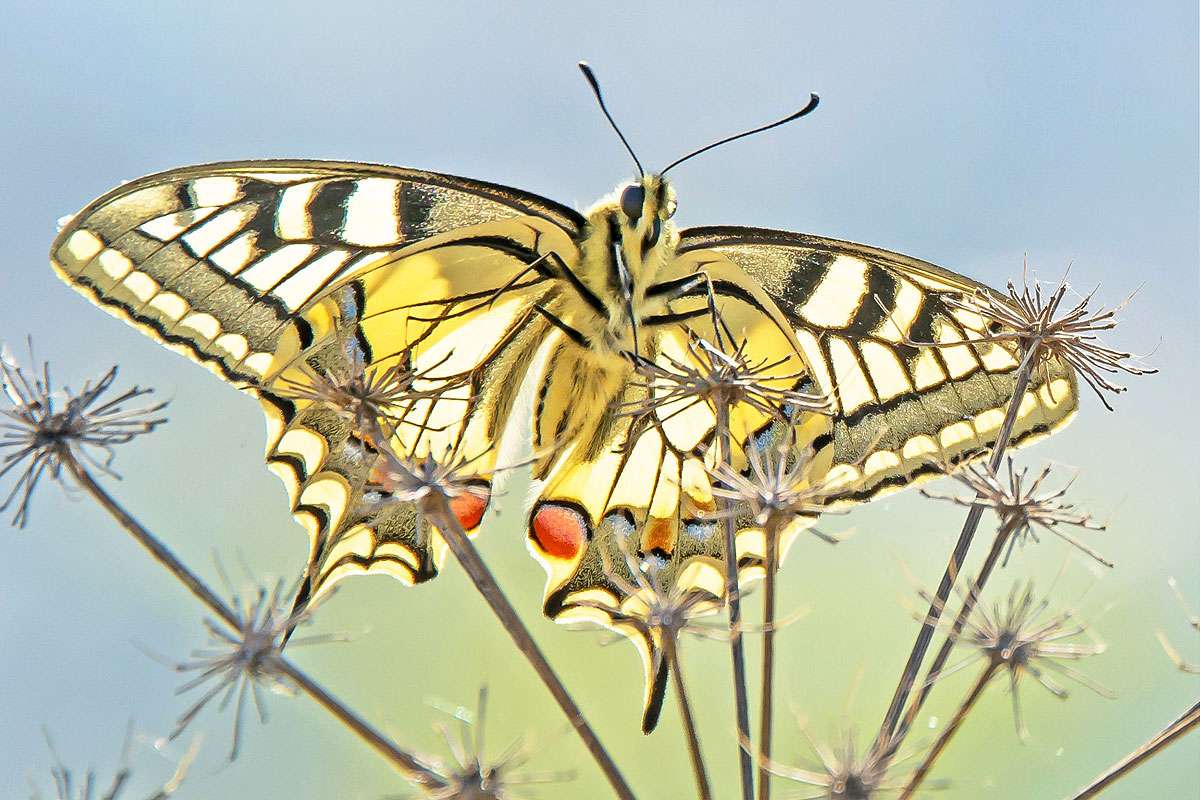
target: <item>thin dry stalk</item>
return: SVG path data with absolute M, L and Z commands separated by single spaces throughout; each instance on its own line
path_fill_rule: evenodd
M 639 358 L 635 364 L 644 381 L 647 398 L 627 405 L 624 412 L 634 417 L 631 431 L 662 423 L 696 405 L 705 404 L 714 412 L 716 456 L 710 469 L 717 472 L 732 472 L 730 417 L 735 407 L 753 411 L 789 423 L 788 409 L 794 414 L 804 411 L 829 414 L 832 407 L 829 396 L 800 392 L 794 387 L 808 374 L 803 370 L 782 373 L 792 363 L 792 357 L 755 360 L 750 354 L 747 340 L 725 343 L 721 334 L 723 322 L 716 318 L 717 345 L 693 334 L 688 340 L 686 361 L 663 355 L 664 366 Z M 742 800 L 754 800 L 754 770 L 750 754 L 742 744 L 750 739 L 749 704 L 738 580 L 736 540 L 737 524 L 733 501 L 714 490 L 720 502 L 720 515 L 724 517 L 725 599 L 728 608 Z M 780 383 L 793 388 L 781 388 Z
M 617 796 L 623 800 L 633 800 L 632 791 L 609 754 L 507 598 L 451 510 L 445 492 L 439 490 L 426 492 L 419 502 L 421 512 L 436 527 L 448 546 L 512 639 L 517 648 L 526 658 L 555 700 L 608 780 Z
M 612 564 L 608 555 L 603 555 L 605 574 L 625 600 L 617 605 L 585 600 L 579 605 L 603 611 L 616 623 L 633 628 L 644 638 L 652 654 L 649 675 L 656 676 L 665 668 L 672 676 L 680 707 L 680 718 L 699 795 L 702 800 L 711 799 L 712 793 L 691 703 L 684 678 L 679 646 L 684 633 L 703 638 L 717 638 L 728 633 L 704 627 L 700 620 L 718 610 L 718 599 L 707 592 L 683 588 L 677 583 L 666 584 L 656 560 L 639 558 L 629 552 L 627 539 L 621 538 L 618 544 L 630 581 Z
M 736 521 L 728 500 L 724 500 L 725 573 L 725 591 L 730 631 L 730 647 L 734 682 L 738 752 L 741 780 L 741 791 L 743 800 L 752 800 L 754 795 L 752 755 L 740 744 L 750 740 L 749 705 L 742 626 L 736 543 Z M 732 469 L 731 462 L 729 419 L 729 404 L 719 399 L 715 404 L 717 441 L 719 449 L 717 463 Z
M 947 601 L 971 546 L 985 507 L 982 503 L 976 503 L 970 509 L 948 563 L 919 631 L 888 709 L 872 747 L 880 753 L 894 754 L 899 743 L 894 737 L 902 710 L 916 682 L 918 673 Z M 999 468 L 1012 432 L 1024 394 L 1029 385 L 1036 351 L 1030 349 L 1025 355 L 1018 370 L 1013 395 L 988 463 L 989 471 L 993 473 Z
M 1000 663 L 989 663 L 984 668 L 950 720 L 915 771 L 900 796 L 899 800 L 909 800 L 921 785 L 943 751 L 984 692 L 986 687 L 999 668 Z
M 1011 532 L 1006 526 L 1002 526 L 997 533 L 990 550 L 976 577 L 969 585 L 966 596 L 952 626 L 951 630 L 926 674 L 926 678 L 910 704 L 904 719 L 894 735 L 893 750 L 900 745 L 911 730 L 936 681 L 941 675 L 947 661 L 963 628 L 976 605 L 983 588 L 1005 548 Z
M 1200 700 L 1180 716 L 1138 748 L 1099 775 L 1090 783 L 1074 795 L 1071 800 L 1085 800 L 1096 796 L 1170 745 L 1200 725 Z
M 1032 288 L 1026 276 L 1019 291 L 1010 281 L 1008 298 L 985 289 L 948 300 L 952 307 L 982 316 L 996 332 L 972 341 L 979 343 L 1005 341 L 1016 344 L 1023 357 L 1018 367 L 1013 395 L 987 464 L 989 473 L 996 475 L 1010 439 L 1020 406 L 1035 369 L 1041 369 L 1044 377 L 1048 377 L 1050 359 L 1056 358 L 1067 364 L 1100 398 L 1106 408 L 1112 409 L 1103 392 L 1116 394 L 1126 390 L 1106 377 L 1118 373 L 1143 375 L 1155 372 L 1129 363 L 1133 355 L 1106 347 L 1097 342 L 1097 333 L 1114 329 L 1116 313 L 1128 303 L 1128 299 L 1112 309 L 1090 312 L 1091 292 L 1069 311 L 1059 313 L 1068 286 L 1064 281 L 1047 297 L 1036 282 Z M 913 688 L 943 608 L 968 553 L 985 506 L 977 501 L 970 509 L 935 596 L 916 639 L 872 748 L 881 753 L 894 753 L 899 743 L 894 740 L 902 712 Z M 921 346 L 948 346 L 944 343 L 925 342 Z
M 824 479 L 814 481 L 812 471 L 812 451 L 787 440 L 768 453 L 766 447 L 752 446 L 747 448 L 748 469 L 744 475 L 726 464 L 718 465 L 711 473 L 718 485 L 714 487 L 713 495 L 735 505 L 724 511 L 725 516 L 736 515 L 737 508 L 744 508 L 753 514 L 755 523 L 762 527 L 765 539 L 765 560 L 762 680 L 761 688 L 759 753 L 765 761 L 770 761 L 774 703 L 775 634 L 778 627 L 776 616 L 776 600 L 781 540 L 787 527 L 799 518 L 814 519 L 827 510 L 829 487 Z M 763 761 L 759 763 L 758 800 L 768 800 L 770 793 L 770 772 Z
M 1024 740 L 1027 736 L 1020 705 L 1019 687 L 1024 678 L 1030 677 L 1058 698 L 1066 700 L 1070 693 L 1050 673 L 1071 680 L 1105 697 L 1113 697 L 1110 691 L 1065 662 L 1077 661 L 1104 652 L 1105 646 L 1094 639 L 1090 644 L 1070 642 L 1076 637 L 1089 633 L 1087 626 L 1076 621 L 1073 612 L 1069 611 L 1047 618 L 1048 601 L 1035 599 L 1032 584 L 1028 583 L 1022 587 L 1015 584 L 1004 603 L 996 603 L 990 613 L 982 607 L 966 624 L 966 631 L 955 638 L 977 651 L 959 664 L 942 674 L 950 675 L 981 659 L 986 661 L 985 667 L 948 724 L 908 781 L 900 800 L 907 800 L 918 789 L 993 677 L 1003 671 L 1008 674 L 1015 723 L 1019 737 Z
M 68 455 L 63 464 L 87 493 L 128 533 L 150 553 L 152 557 L 234 631 L 241 630 L 241 621 L 237 613 L 180 560 L 153 534 L 143 526 L 97 483 L 85 467 Z M 418 758 L 402 749 L 318 684 L 276 650 L 274 654 L 275 668 L 320 705 L 329 711 L 357 736 L 383 756 L 414 782 L 427 787 L 441 786 L 440 778 L 429 770 Z
M 779 564 L 779 538 L 782 527 L 778 521 L 772 520 L 765 530 L 765 566 L 766 570 L 763 607 L 763 629 L 759 751 L 765 759 L 770 759 L 772 739 L 774 700 L 775 625 L 776 615 L 776 587 Z M 758 800 L 770 800 L 770 774 L 765 765 L 760 763 L 758 790 Z
M 1015 545 L 1026 539 L 1038 540 L 1033 526 L 1050 531 L 1105 566 L 1111 567 L 1112 563 L 1073 536 L 1060 529 L 1060 525 L 1101 531 L 1105 527 L 1096 523 L 1088 516 L 1062 500 L 1072 483 L 1043 495 L 1038 492 L 1051 471 L 1048 466 L 1027 484 L 1028 469 L 1015 470 L 1011 456 L 1008 460 L 1008 480 L 1005 485 L 995 476 L 977 467 L 966 467 L 953 473 L 954 477 L 975 493 L 975 500 L 921 490 L 926 497 L 948 501 L 964 506 L 981 503 L 996 513 L 1000 521 L 993 543 L 974 580 L 969 583 L 966 596 L 947 636 L 926 674 L 926 678 L 910 703 L 904 719 L 894 737 L 898 745 L 906 737 L 945 665 L 968 618 L 974 610 L 983 589 L 1003 553 L 1005 565 Z
M 681 661 L 679 656 L 675 637 L 666 637 L 662 643 L 664 658 L 671 673 L 680 709 L 681 723 L 684 730 L 694 777 L 697 787 L 698 797 L 702 800 L 711 800 L 712 793 L 702 752 L 689 695 L 686 688 Z

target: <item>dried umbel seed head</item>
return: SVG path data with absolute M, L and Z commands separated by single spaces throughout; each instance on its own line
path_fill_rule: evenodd
M 332 366 L 305 371 L 304 377 L 285 377 L 271 389 L 283 398 L 320 404 L 333 410 L 348 421 L 361 436 L 371 435 L 378 427 L 389 432 L 404 424 L 418 424 L 406 420 L 416 403 L 438 399 L 454 388 L 465 385 L 466 377 L 461 375 L 440 377 L 435 375 L 450 356 L 426 368 L 418 369 L 414 364 L 412 351 L 404 350 L 388 367 L 373 367 L 363 362 L 360 351 L 356 348 Z
M 11 472 L 19 476 L 0 506 L 0 512 L 16 505 L 12 524 L 22 528 L 27 522 L 32 495 L 43 475 L 62 484 L 64 468 L 73 463 L 98 470 L 113 477 L 118 477 L 111 467 L 115 455 L 114 448 L 152 430 L 167 420 L 157 414 L 167 406 L 165 402 L 130 408 L 130 401 L 148 394 L 153 390 L 133 387 L 114 397 L 106 397 L 116 377 L 117 368 L 113 367 L 94 383 L 89 381 L 77 392 L 53 388 L 48 362 L 36 374 L 25 373 L 6 346 L 0 349 L 0 387 L 11 406 L 0 410 L 0 479 Z
M 424 800 L 520 800 L 514 791 L 531 785 L 567 782 L 574 779 L 574 772 L 532 773 L 519 772 L 533 757 L 532 749 L 521 738 L 511 743 L 499 757 L 489 761 L 484 750 L 486 729 L 487 691 L 481 688 L 475 714 L 460 706 L 449 712 L 457 724 L 457 732 L 448 723 L 439 723 L 434 726 L 446 745 L 449 758 L 422 757 L 431 774 L 436 775 L 444 785 L 437 788 L 423 788 L 418 796 Z
M 471 479 L 461 472 L 467 463 L 452 456 L 442 459 L 437 458 L 430 454 L 419 457 L 398 456 L 388 453 L 383 456 L 371 474 L 371 482 L 398 499 L 410 502 L 418 502 L 433 493 L 450 499 L 473 490 Z
M 171 665 L 179 673 L 196 673 L 195 677 L 179 687 L 177 693 L 182 694 L 205 686 L 201 697 L 181 715 L 167 740 L 179 737 L 210 702 L 219 697 L 219 709 L 224 710 L 231 702 L 235 702 L 230 762 L 239 756 L 246 699 L 250 696 L 262 723 L 268 721 L 263 690 L 291 694 L 292 687 L 281 665 L 281 650 L 284 640 L 294 629 L 310 620 L 315 608 L 311 603 L 299 610 L 287 611 L 282 598 L 294 595 L 294 591 L 284 592 L 284 583 L 280 580 L 270 590 L 258 586 L 247 601 L 235 594 L 231 606 L 239 623 L 236 630 L 218 620 L 206 619 L 203 624 L 209 638 L 209 647 L 193 651 L 191 660 Z M 310 636 L 294 636 L 287 640 L 290 648 L 343 640 L 343 636 L 332 634 Z
M 765 415 L 785 419 L 787 415 L 806 410 L 824 414 L 831 413 L 832 405 L 829 396 L 798 391 L 793 386 L 808 375 L 804 372 L 780 372 L 790 362 L 790 358 L 752 360 L 747 353 L 747 340 L 732 348 L 724 349 L 704 339 L 693 336 L 687 344 L 689 359 L 683 360 L 664 355 L 661 359 L 665 365 L 638 358 L 635 365 L 642 381 L 638 384 L 646 393 L 646 399 L 627 404 L 624 411 L 635 418 L 635 425 L 646 425 L 651 415 L 656 415 L 660 424 L 702 402 L 713 407 L 745 405 Z
M 1111 330 L 1117 326 L 1116 314 L 1128 304 L 1133 295 L 1112 309 L 1088 310 L 1095 290 L 1080 298 L 1077 304 L 1064 311 L 1064 299 L 1070 288 L 1064 279 L 1050 294 L 1043 294 L 1040 284 L 1035 281 L 1032 288 L 1024 271 L 1020 289 L 1009 281 L 1007 297 L 982 287 L 973 293 L 945 299 L 949 307 L 981 315 L 994 333 L 974 341 L 1008 341 L 1017 343 L 1023 353 L 1031 354 L 1037 366 L 1045 368 L 1051 358 L 1057 358 L 1070 365 L 1097 395 L 1106 408 L 1113 410 L 1104 393 L 1119 394 L 1127 388 L 1113 383 L 1109 377 L 1122 373 L 1137 376 L 1158 372 L 1130 362 L 1134 354 L 1113 349 L 1099 343 L 1097 334 Z
M 132 769 L 128 766 L 130 745 L 133 739 L 133 727 L 131 722 L 126 734 L 119 766 L 107 788 L 101 790 L 95 771 L 89 768 L 78 783 L 73 772 L 64 765 L 47 731 L 46 740 L 54 760 L 51 772 L 54 784 L 51 800 L 120 800 L 127 796 L 133 774 Z M 198 745 L 194 744 L 179 761 L 174 772 L 164 784 L 149 795 L 145 796 L 145 800 L 165 800 L 176 792 L 182 784 L 198 750 Z M 35 785 L 32 789 L 31 800 L 44 800 L 46 796 Z
M 595 608 L 608 614 L 616 624 L 631 626 L 653 644 L 652 674 L 657 674 L 662 666 L 661 644 L 667 639 L 676 646 L 681 636 L 686 633 L 706 638 L 728 638 L 728 630 L 708 628 L 700 620 L 719 612 L 722 600 L 712 594 L 665 579 L 664 562 L 655 556 L 640 557 L 629 551 L 629 543 L 621 538 L 619 544 L 624 570 L 618 570 L 606 555 L 604 559 L 606 576 L 621 595 L 618 606 L 589 601 L 579 601 L 579 607 Z
M 811 448 L 797 446 L 789 440 L 774 446 L 746 446 L 747 469 L 744 473 L 722 462 L 708 472 L 714 480 L 713 496 L 729 501 L 729 507 L 717 516 L 730 514 L 739 515 L 748 510 L 757 525 L 765 527 L 781 527 L 800 517 L 811 522 L 824 513 L 844 513 L 830 504 L 837 488 L 816 462 Z M 836 539 L 811 529 L 820 538 L 835 543 Z
M 1028 468 L 1016 470 L 1011 457 L 1007 461 L 1007 474 L 1002 476 L 991 473 L 985 465 L 972 465 L 955 469 L 949 474 L 974 494 L 967 497 L 948 495 L 925 489 L 920 492 L 927 497 L 950 502 L 966 507 L 980 505 L 992 510 L 1000 520 L 1000 530 L 1009 540 L 1004 560 L 1005 565 L 1015 545 L 1038 540 L 1037 530 L 1049 531 L 1104 566 L 1112 567 L 1113 563 L 1070 533 L 1068 528 L 1102 531 L 1106 528 L 1064 499 L 1072 484 L 1073 480 L 1056 490 L 1042 490 L 1052 468 L 1046 467 L 1030 481 Z
M 889 765 L 870 752 L 859 754 L 853 731 L 845 731 L 837 744 L 831 745 L 813 739 L 802 724 L 801 729 L 818 761 L 803 767 L 795 767 L 769 761 L 765 765 L 771 774 L 812 788 L 811 792 L 787 796 L 796 800 L 872 800 L 892 795 L 904 784 L 888 780 Z
M 942 672 L 941 678 L 982 659 L 995 670 L 1008 673 L 1013 701 L 1014 719 L 1019 737 L 1023 739 L 1029 735 L 1021 714 L 1018 687 L 1023 678 L 1028 675 L 1057 697 L 1065 700 L 1070 692 L 1051 675 L 1055 674 L 1073 681 L 1105 697 L 1114 696 L 1109 690 L 1064 662 L 1075 661 L 1104 652 L 1106 646 L 1090 634 L 1089 627 L 1075 619 L 1073 612 L 1067 611 L 1047 617 L 1048 600 L 1036 600 L 1031 582 L 1023 586 L 1014 585 L 1006 600 L 996 603 L 990 611 L 982 606 L 978 607 L 960 634 L 955 637 L 957 643 L 975 651 L 967 660 Z M 1087 643 L 1067 641 L 1085 635 L 1091 636 Z

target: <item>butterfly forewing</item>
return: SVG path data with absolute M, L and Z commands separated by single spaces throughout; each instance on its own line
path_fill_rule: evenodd
M 329 586 L 340 576 L 379 568 L 412 583 L 436 575 L 441 542 L 427 530 L 410 504 L 392 502 L 369 483 L 378 456 L 344 413 L 306 398 L 302 389 L 323 378 L 385 370 L 404 358 L 431 383 L 446 380 L 446 395 L 410 403 L 395 412 L 396 448 L 406 453 L 452 453 L 471 462 L 485 483 L 493 464 L 487 452 L 511 410 L 513 390 L 538 344 L 540 325 L 529 325 L 528 304 L 546 279 L 529 266 L 545 249 L 568 250 L 580 223 L 576 213 L 539 198 L 485 183 L 398 168 L 324 162 L 236 162 L 186 168 L 130 182 L 91 204 L 72 219 L 52 245 L 51 263 L 66 280 L 103 307 L 260 397 L 269 420 L 268 461 L 289 488 L 294 511 L 313 537 L 307 595 Z M 463 520 L 477 526 L 481 509 L 468 509 Z
M 1002 331 L 989 329 L 989 321 L 946 302 L 948 297 L 962 298 L 987 287 L 928 263 L 880 249 L 810 235 L 751 228 L 715 227 L 684 230 L 679 251 L 701 261 L 729 259 L 766 287 L 794 329 L 799 345 L 819 384 L 830 392 L 835 405 L 834 460 L 844 474 L 842 500 L 863 501 L 938 473 L 945 465 L 979 456 L 993 444 L 1013 394 L 1020 356 L 1014 341 L 979 341 Z M 1077 408 L 1077 389 L 1073 370 L 1055 358 L 1037 368 L 1019 410 L 1011 441 L 1017 445 L 1030 443 L 1068 423 Z

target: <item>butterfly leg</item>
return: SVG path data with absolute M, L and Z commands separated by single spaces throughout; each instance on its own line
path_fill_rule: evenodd
M 710 277 L 704 270 L 688 275 L 654 284 L 646 290 L 646 299 L 658 299 L 665 303 L 697 294 L 699 289 L 704 295 L 708 306 L 705 312 L 710 316 L 719 348 L 724 349 L 726 343 L 721 340 L 727 336 L 730 346 L 735 338 L 722 318 L 716 306 L 716 294 Z M 643 321 L 649 325 L 676 322 L 699 316 L 696 312 L 685 312 L 676 314 L 665 314 L 648 317 Z
M 558 270 L 580 297 L 606 321 L 610 318 L 608 308 L 592 290 L 588 288 L 563 259 L 556 253 L 552 251 L 544 255 Z
M 571 340 L 584 349 L 591 349 L 592 345 L 589 339 L 581 332 L 567 324 L 560 318 L 541 305 L 534 305 L 533 308 L 555 327 L 564 333 Z

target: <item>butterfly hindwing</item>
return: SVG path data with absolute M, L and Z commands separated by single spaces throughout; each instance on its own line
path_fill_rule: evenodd
M 528 298 L 545 290 L 545 275 L 530 267 L 545 250 L 568 250 L 581 222 L 573 211 L 516 190 L 438 174 L 382 166 L 306 161 L 257 161 L 184 168 L 131 182 L 98 199 L 72 218 L 51 247 L 51 263 L 64 279 L 106 309 L 260 398 L 269 420 L 268 461 L 287 485 L 295 513 L 313 537 L 307 594 L 315 594 L 343 575 L 379 569 L 413 583 L 436 575 L 440 541 L 428 532 L 410 504 L 391 501 L 368 485 L 377 456 L 346 416 L 297 392 L 317 380 L 365 371 L 377 375 L 407 359 L 415 373 L 427 373 L 426 389 L 445 381 L 448 390 L 436 398 L 410 402 L 397 411 L 396 446 L 407 451 L 453 451 L 473 464 L 485 484 L 492 465 L 485 454 L 512 407 L 512 377 L 498 367 L 520 375 L 533 357 L 542 322 L 529 320 Z M 482 506 L 463 509 L 459 517 L 473 529 L 483 513 Z
M 716 417 L 712 405 L 697 397 L 674 399 L 669 375 L 689 369 L 706 370 L 711 355 L 702 343 L 721 343 L 730 350 L 739 347 L 747 364 L 762 366 L 761 383 L 780 389 L 810 393 L 816 388 L 787 323 L 768 298 L 738 267 L 726 262 L 710 272 L 721 331 L 715 330 L 705 286 L 674 300 L 660 322 L 647 325 L 643 332 L 644 356 L 662 370 L 662 378 L 636 373 L 626 359 L 592 365 L 593 354 L 562 344 L 547 358 L 534 422 L 535 442 L 549 440 L 556 431 L 570 431 L 567 446 L 535 466 L 535 475 L 546 482 L 529 515 L 529 549 L 548 571 L 544 612 L 557 621 L 589 620 L 624 633 L 637 645 L 647 675 L 643 729 L 652 730 L 660 710 L 667 677 L 656 632 L 629 621 L 646 611 L 644 596 L 629 596 L 628 588 L 652 581 L 669 592 L 700 594 L 712 600 L 713 611 L 724 596 L 725 535 L 712 492 Z M 743 403 L 734 408 L 729 422 L 735 469 L 745 467 L 747 444 L 782 426 L 777 419 Z M 744 517 L 737 521 L 737 555 L 742 579 L 761 573 L 764 554 L 761 532 Z M 815 413 L 797 428 L 806 446 L 830 450 L 830 419 Z M 663 280 L 686 276 L 692 265 L 681 261 Z M 578 375 L 590 375 L 596 383 L 581 388 Z M 598 395 L 584 402 L 579 398 L 590 389 Z

